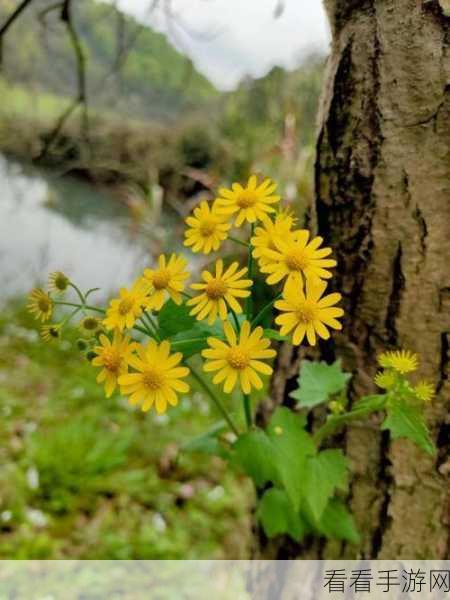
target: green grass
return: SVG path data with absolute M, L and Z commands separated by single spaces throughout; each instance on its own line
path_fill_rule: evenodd
M 218 416 L 211 414 L 206 400 L 197 392 L 163 417 L 138 412 L 117 395 L 108 401 L 95 381 L 95 372 L 74 347 L 75 332 L 56 345 L 45 344 L 37 337 L 35 325 L 20 307 L 9 307 L 0 316 L 0 432 L 2 443 L 0 450 L 0 558 L 165 559 L 244 558 L 248 555 L 249 533 L 249 503 L 252 497 L 248 481 L 231 472 L 218 458 L 178 452 L 180 446 L 212 425 Z

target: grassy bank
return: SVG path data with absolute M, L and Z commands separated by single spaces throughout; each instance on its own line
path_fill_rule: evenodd
M 81 357 L 74 344 L 76 331 L 56 345 L 45 345 L 38 339 L 35 326 L 21 307 L 10 305 L 0 314 L 0 430 L 3 441 L 0 457 L 0 558 L 71 558 L 94 559 L 243 558 L 248 555 L 249 511 L 247 481 L 225 470 L 219 459 L 177 452 L 181 445 L 213 424 L 216 419 L 204 398 L 198 392 L 185 399 L 166 416 L 145 415 L 129 408 L 119 396 L 106 401 L 100 387 L 96 384 L 94 371 Z

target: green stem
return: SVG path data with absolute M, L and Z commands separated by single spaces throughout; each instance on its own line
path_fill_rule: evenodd
M 84 304 L 83 302 L 80 306 L 80 304 L 73 303 L 60 301 L 53 301 L 55 305 L 68 306 L 76 307 L 78 308 L 82 308 L 96 312 L 100 313 L 105 314 L 105 309 L 103 309 L 96 307 Z
M 240 332 L 240 324 L 236 314 L 234 310 L 230 307 L 230 311 L 234 320 L 236 327 L 237 332 Z
M 140 320 L 143 325 L 145 331 L 149 338 L 155 339 L 155 336 L 152 330 L 151 330 L 143 316 L 142 317 L 141 315 Z
M 336 432 L 340 428 L 352 421 L 360 419 L 372 413 L 383 409 L 386 402 L 382 401 L 379 406 L 372 406 L 357 408 L 347 413 L 339 415 L 333 415 L 328 418 L 324 425 L 319 428 L 315 433 L 313 437 L 315 443 L 318 447 L 323 440 Z
M 247 248 L 251 245 L 248 243 L 238 239 L 231 236 L 228 236 L 228 239 L 234 242 Z
M 152 332 L 154 337 L 159 341 L 161 341 L 157 328 L 155 324 L 148 313 L 144 311 L 143 315 L 144 315 L 145 318 L 149 328 Z
M 252 425 L 252 415 L 251 406 L 250 395 L 244 393 L 243 397 L 243 401 L 244 411 L 247 428 L 248 429 L 250 429 Z
M 280 292 L 277 296 L 264 306 L 258 314 L 253 320 L 251 324 L 252 328 L 257 326 L 264 318 L 266 315 L 270 310 L 276 301 L 282 297 L 282 292 Z
M 76 292 L 83 306 L 85 305 L 86 301 L 86 300 L 84 296 L 78 287 L 72 282 L 69 283 L 69 284 Z
M 248 245 L 248 278 L 253 280 L 253 257 L 252 253 L 253 247 L 250 242 Z M 252 295 L 250 294 L 246 300 L 246 312 L 247 318 L 250 322 L 252 319 Z M 250 237 L 250 241 L 253 236 L 255 226 L 252 222 L 251 226 Z
M 223 417 L 226 421 L 233 433 L 237 436 L 239 436 L 239 433 L 230 416 L 227 411 L 218 398 L 209 386 L 197 372 L 189 364 L 190 371 L 192 376 L 207 393 Z

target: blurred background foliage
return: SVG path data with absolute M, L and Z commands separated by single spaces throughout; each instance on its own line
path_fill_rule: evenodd
M 74 4 L 74 24 L 84 51 L 87 89 L 88 129 L 84 127 L 82 106 L 78 105 L 54 135 L 57 123 L 77 95 L 77 66 L 67 34 L 52 1 L 36 0 L 4 38 L 0 79 L 0 152 L 12 167 L 0 172 L 0 219 L 27 233 L 23 240 L 30 259 L 42 251 L 36 244 L 45 242 L 50 259 L 34 270 L 28 288 L 43 279 L 45 267 L 64 268 L 54 263 L 62 253 L 53 247 L 50 224 L 58 216 L 56 227 L 71 226 L 86 246 L 90 238 L 97 245 L 109 231 L 111 215 L 92 217 L 101 191 L 112 205 L 120 207 L 118 221 L 133 248 L 139 243 L 148 262 L 168 245 L 167 232 L 174 228 L 180 238 L 182 219 L 201 197 L 211 198 L 217 185 L 248 177 L 250 171 L 275 177 L 285 198 L 302 223 L 313 198 L 313 176 L 315 121 L 325 58 L 312 55 L 298 70 L 289 72 L 277 67 L 260 80 L 246 79 L 234 92 L 220 93 L 165 38 L 109 5 L 89 0 Z M 198 391 L 162 418 L 133 411 L 118 395 L 106 401 L 93 371 L 76 350 L 75 330 L 55 345 L 43 345 L 5 269 L 19 276 L 22 270 L 12 238 L 3 234 L 0 249 L 3 296 L 0 315 L 0 429 L 3 442 L 0 448 L 0 558 L 82 558 L 86 559 L 239 558 L 249 557 L 251 489 L 246 479 L 226 470 L 220 459 L 178 452 L 185 442 L 212 426 L 218 418 Z M 3 0 L 0 6 L 0 24 L 17 4 L 14 0 Z M 73 194 L 74 178 L 88 182 L 93 192 Z M 41 176 L 54 182 L 42 193 L 33 190 Z M 13 219 L 26 194 L 31 195 L 29 208 Z M 110 280 L 113 289 L 127 282 Z M 83 194 L 90 202 L 77 202 Z M 34 213 L 34 230 L 29 220 Z

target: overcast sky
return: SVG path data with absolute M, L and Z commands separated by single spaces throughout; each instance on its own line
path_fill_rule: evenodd
M 123 10 L 149 22 L 157 29 L 167 33 L 174 45 L 192 58 L 198 70 L 211 79 L 216 86 L 222 89 L 231 89 L 244 75 L 262 76 L 275 64 L 291 68 L 298 65 L 309 52 L 316 50 L 327 51 L 329 37 L 328 28 L 321 0 L 285 0 L 283 9 L 278 17 L 274 18 L 277 6 L 281 6 L 283 0 L 172 0 L 171 4 L 174 17 L 168 21 L 162 10 L 156 10 L 148 17 L 149 0 L 117 0 Z

